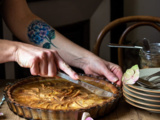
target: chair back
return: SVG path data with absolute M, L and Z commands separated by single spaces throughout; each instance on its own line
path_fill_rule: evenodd
M 94 53 L 99 56 L 100 48 L 102 42 L 104 37 L 112 30 L 116 27 L 117 27 L 123 24 L 127 24 L 130 23 L 125 29 L 118 40 L 117 41 L 118 44 L 125 44 L 123 43 L 128 33 L 129 33 L 136 28 L 142 26 L 150 26 L 154 28 L 159 31 L 160 31 L 160 19 L 159 17 L 149 16 L 127 16 L 129 17 L 125 17 L 119 18 L 111 22 L 104 27 L 101 31 L 98 36 L 95 44 L 93 49 L 93 53 Z M 118 64 L 119 64 L 122 69 L 123 67 L 123 55 L 122 48 L 118 48 Z

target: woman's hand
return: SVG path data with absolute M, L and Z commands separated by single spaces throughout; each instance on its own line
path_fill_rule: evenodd
M 98 76 L 105 76 L 108 80 L 112 82 L 116 82 L 118 84 L 116 85 L 121 85 L 122 73 L 123 75 L 121 68 L 117 65 L 113 63 L 109 62 L 106 61 L 96 56 L 93 56 L 85 59 L 86 63 L 86 64 L 82 66 L 84 66 L 83 69 L 84 70 L 86 74 L 92 74 Z
M 66 73 L 71 77 L 74 79 L 78 79 L 77 73 L 73 71 L 64 61 L 59 55 L 57 51 L 53 50 L 47 49 L 42 48 L 27 44 L 17 42 L 17 48 L 15 54 L 15 60 L 21 67 L 30 68 L 30 71 L 32 75 L 37 75 L 49 77 L 52 77 L 56 75 L 58 70 L 60 69 L 64 71 Z

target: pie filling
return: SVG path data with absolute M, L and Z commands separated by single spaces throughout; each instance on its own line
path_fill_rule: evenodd
M 109 101 L 112 101 L 110 100 L 114 98 L 112 97 L 106 98 L 98 96 L 84 88 L 78 85 L 64 79 L 59 78 L 53 79 L 49 78 L 44 80 L 31 81 L 24 84 L 17 85 L 14 89 L 10 90 L 12 91 L 11 94 L 12 99 L 17 103 L 24 106 L 28 106 L 32 108 L 44 109 L 57 110 L 75 110 L 83 108 L 88 108 L 99 105 L 100 106 Z M 99 84 L 100 87 L 104 89 L 110 91 L 110 90 L 106 85 L 105 87 Z

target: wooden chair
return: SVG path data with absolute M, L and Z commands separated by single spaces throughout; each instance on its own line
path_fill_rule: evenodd
M 140 26 L 150 26 L 158 30 L 159 32 L 160 30 L 160 26 L 158 24 L 160 23 L 160 19 L 159 17 L 147 16 L 127 16 L 129 17 L 125 17 L 119 18 L 111 22 L 104 27 L 99 34 L 96 42 L 94 46 L 93 51 L 96 55 L 99 55 L 100 49 L 101 44 L 104 37 L 113 29 L 118 26 L 124 24 L 129 23 L 131 24 L 127 27 L 126 28 L 123 32 L 120 37 L 117 41 L 118 44 L 124 44 L 123 42 L 128 33 L 134 29 Z M 118 63 L 123 69 L 123 55 L 122 48 L 118 48 Z

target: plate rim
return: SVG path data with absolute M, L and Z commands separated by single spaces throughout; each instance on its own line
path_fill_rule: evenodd
M 127 94 L 126 93 L 122 94 L 126 97 L 125 98 L 130 100 L 131 101 L 142 105 L 149 106 L 156 108 L 160 110 L 160 105 L 156 105 L 147 103 L 145 104 L 144 102 L 138 101 L 134 99 L 130 98 L 129 94 L 128 96 L 126 96 Z
M 160 104 L 160 100 L 158 101 L 159 100 L 154 100 L 141 97 L 134 95 L 133 95 L 129 93 L 124 90 L 123 89 L 123 93 L 125 93 L 131 96 L 139 99 L 148 101 L 153 102 L 157 102 L 158 103 L 159 102 Z
M 143 93 L 136 91 L 137 89 L 136 90 L 133 88 L 127 87 L 129 86 L 124 85 L 123 88 L 124 86 L 127 90 L 139 95 L 141 95 L 151 97 L 160 98 L 160 93 L 159 95 L 155 95 L 151 94 Z M 141 91 L 144 92 L 146 91 Z
M 142 108 L 141 109 L 149 111 L 149 112 L 160 113 L 160 110 L 152 109 L 145 107 L 137 105 L 136 104 L 129 101 L 125 99 L 126 102 L 131 105 L 138 108 Z

